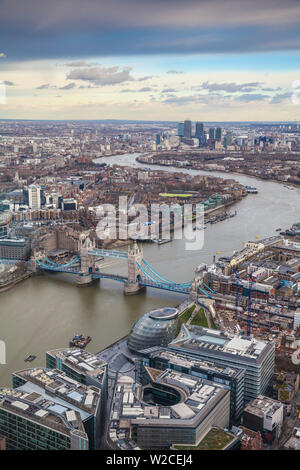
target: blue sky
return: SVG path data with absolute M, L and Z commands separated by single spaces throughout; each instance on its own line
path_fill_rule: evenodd
M 291 97 L 300 78 L 300 2 L 296 0 L 226 0 L 119 0 L 51 0 L 0 0 L 0 79 L 6 88 L 6 104 L 0 104 L 0 117 L 35 119 L 103 119 L 110 118 L 182 120 L 186 117 L 202 120 L 298 120 L 299 108 L 292 101 Z

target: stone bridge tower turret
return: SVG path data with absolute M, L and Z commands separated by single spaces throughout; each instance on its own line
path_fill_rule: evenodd
M 141 247 L 140 249 L 135 241 L 133 246 L 128 249 L 128 280 L 124 286 L 124 295 L 133 295 L 138 293 L 144 290 L 144 286 L 139 286 L 139 281 L 142 276 L 141 271 L 137 263 L 141 264 L 143 257 L 143 251 Z

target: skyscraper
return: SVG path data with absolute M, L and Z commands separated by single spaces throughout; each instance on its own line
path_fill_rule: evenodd
M 36 210 L 41 208 L 41 187 L 37 185 L 30 185 L 28 189 L 28 201 L 29 207 Z
M 199 146 L 202 146 L 206 144 L 206 138 L 204 130 L 204 124 L 201 122 L 196 122 L 195 135 L 196 138 L 199 139 Z
M 217 138 L 215 136 L 215 128 L 209 128 L 209 139 L 213 140 L 213 139 Z
M 221 141 L 222 135 L 222 129 L 219 127 L 217 127 L 215 131 L 215 139 L 219 141 Z
M 231 132 L 227 132 L 224 138 L 224 147 L 226 148 L 231 145 L 232 145 L 232 137 L 233 137 Z
M 184 123 L 184 137 L 189 138 L 191 138 L 192 134 L 192 122 L 189 120 L 185 120 Z
M 201 122 L 196 122 L 195 135 L 195 137 L 200 139 L 200 137 L 201 139 L 204 133 L 204 124 Z
M 179 137 L 183 137 L 184 135 L 184 124 L 183 122 L 179 122 L 178 125 L 178 135 Z

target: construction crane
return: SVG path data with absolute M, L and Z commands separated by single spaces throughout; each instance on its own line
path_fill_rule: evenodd
M 251 334 L 251 311 L 252 297 L 251 295 L 254 282 L 255 282 L 253 278 L 252 273 L 250 273 L 249 276 L 249 289 L 248 304 L 247 323 L 247 336 L 250 336 Z
M 253 285 L 255 281 L 253 280 L 252 275 L 251 273 L 249 276 L 248 303 L 247 323 L 247 336 L 251 336 L 251 322 L 252 324 L 251 315 L 251 305 L 252 301 L 251 294 Z M 240 280 L 240 276 L 237 270 L 234 273 L 234 274 L 236 278 L 236 285 L 235 312 L 235 320 L 237 321 L 239 317 L 239 298 L 240 294 L 239 292 L 239 288 L 241 285 Z
M 235 319 L 237 322 L 239 311 L 239 286 L 241 285 L 240 282 L 240 276 L 237 270 L 236 269 L 234 273 L 236 280 L 236 289 L 235 306 Z
M 248 278 L 249 285 L 248 294 L 248 305 L 247 324 L 247 336 L 250 336 L 251 334 L 251 314 L 252 308 L 251 310 L 252 300 L 252 296 L 251 296 L 253 288 L 255 281 L 253 278 L 253 274 L 254 273 L 250 272 Z M 264 261 L 257 266 L 256 265 L 256 269 L 260 267 L 264 264 Z

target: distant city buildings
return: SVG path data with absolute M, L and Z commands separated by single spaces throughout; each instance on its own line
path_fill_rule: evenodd
M 192 122 L 190 120 L 186 120 L 185 122 L 184 120 L 184 137 L 188 139 L 190 139 L 192 136 Z
M 30 185 L 28 189 L 28 204 L 31 209 L 36 210 L 41 208 L 41 203 L 42 191 L 40 186 L 36 185 Z

